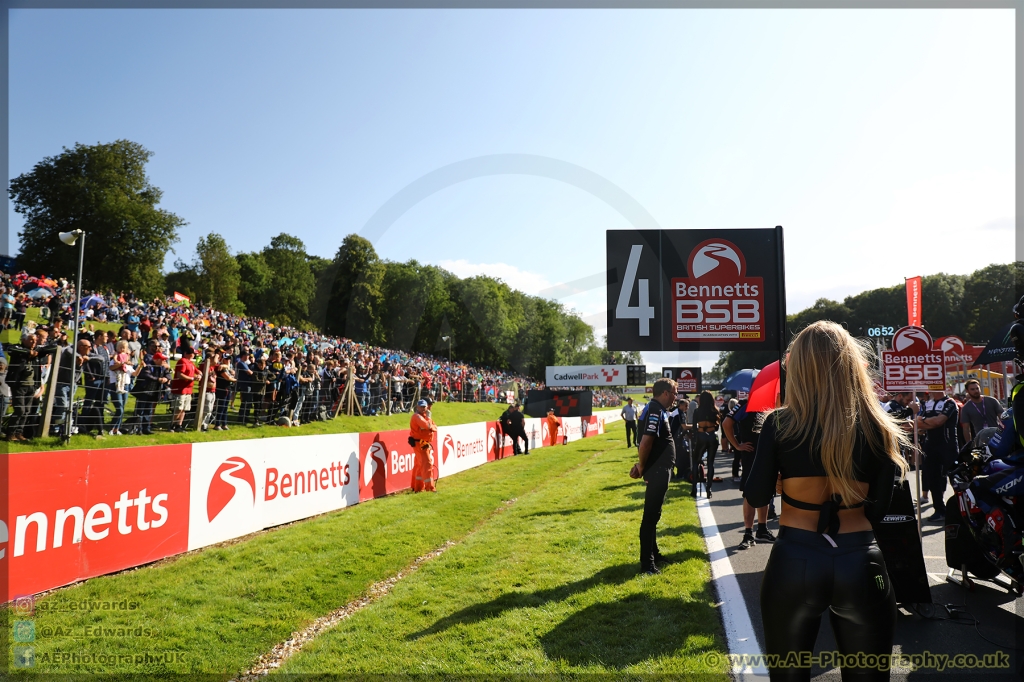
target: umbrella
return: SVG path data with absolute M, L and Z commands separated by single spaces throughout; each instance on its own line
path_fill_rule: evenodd
M 754 379 L 760 370 L 752 369 L 742 369 L 733 373 L 724 381 L 722 390 L 739 392 L 744 391 L 749 392 Z
M 103 297 L 93 294 L 81 300 L 81 304 L 80 308 L 83 309 L 87 308 L 94 304 L 105 304 Z
M 780 382 L 779 361 L 775 361 L 762 369 L 757 375 L 750 389 L 750 395 L 746 407 L 747 413 L 756 413 L 774 410 L 776 406 L 776 401 L 780 391 Z
M 38 299 L 48 298 L 53 296 L 54 292 L 44 287 L 34 289 L 27 294 L 29 298 Z

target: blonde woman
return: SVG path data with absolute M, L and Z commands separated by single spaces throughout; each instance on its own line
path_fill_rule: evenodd
M 764 422 L 744 496 L 755 509 L 769 503 L 781 474 L 782 505 L 779 534 L 762 580 L 761 605 L 767 653 L 783 656 L 813 652 L 821 617 L 827 609 L 839 650 L 844 654 L 875 656 L 875 667 L 843 668 L 843 679 L 889 680 L 888 658 L 891 654 L 896 617 L 895 596 L 870 523 L 886 514 L 897 474 L 904 475 L 907 465 L 899 453 L 907 438 L 877 401 L 868 369 L 870 353 L 836 323 L 824 321 L 811 324 L 794 339 L 789 350 L 785 404 Z M 810 680 L 810 667 L 783 667 L 770 669 L 771 680 Z

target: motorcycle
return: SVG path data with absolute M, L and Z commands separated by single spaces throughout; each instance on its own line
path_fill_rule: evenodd
M 945 549 L 947 564 L 950 568 L 947 579 L 958 582 L 951 577 L 954 569 L 961 571 L 964 583 L 970 588 L 969 573 L 980 579 L 991 580 L 1002 574 L 1006 580 L 1002 582 L 1018 597 L 1024 593 L 1024 511 L 1017 501 L 1024 499 L 1024 450 L 1015 450 L 1002 457 L 997 446 L 1007 437 L 994 428 L 984 430 L 962 450 L 958 462 L 947 474 L 954 491 L 946 506 Z M 1012 424 L 1012 413 L 1008 410 L 1003 416 L 1004 423 Z

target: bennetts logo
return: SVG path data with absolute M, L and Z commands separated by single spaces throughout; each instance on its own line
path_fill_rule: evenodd
M 388 452 L 386 447 L 379 439 L 378 435 L 371 444 L 364 455 L 364 459 L 362 469 L 364 486 L 369 486 L 379 472 L 381 478 L 386 478 Z
M 930 335 L 923 329 L 916 327 L 905 327 L 897 331 L 893 339 L 893 349 L 900 352 L 927 354 L 932 350 L 932 340 Z
M 688 270 L 693 278 L 700 279 L 709 273 L 721 267 L 723 269 L 714 274 L 716 278 L 732 278 L 745 276 L 746 266 L 742 254 L 732 243 L 722 240 L 711 240 L 700 245 L 691 253 L 688 265 Z
M 247 495 L 255 506 L 256 494 L 255 476 L 252 469 L 246 460 L 240 457 L 230 457 L 221 464 L 212 477 L 207 495 L 207 507 L 208 521 L 212 522 L 215 517 L 220 513 L 237 494 Z
M 454 454 L 455 448 L 454 440 L 450 434 L 446 434 L 443 440 L 441 448 L 441 456 L 442 464 L 446 463 L 449 457 Z

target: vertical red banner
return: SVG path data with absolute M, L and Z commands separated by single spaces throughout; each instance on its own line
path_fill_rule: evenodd
M 908 319 L 907 326 L 913 326 L 918 327 L 922 326 L 921 287 L 921 276 L 906 279 L 906 288 Z

